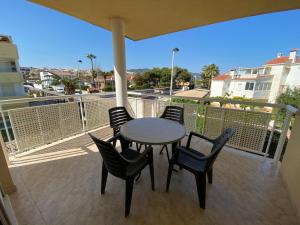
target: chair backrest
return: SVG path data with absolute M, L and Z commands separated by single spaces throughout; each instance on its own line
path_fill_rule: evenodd
M 114 135 L 118 134 L 120 131 L 120 126 L 133 119 L 128 112 L 125 107 L 112 107 L 114 108 L 110 108 L 109 111 L 110 127 L 113 128 L 114 132 Z
M 184 124 L 184 109 L 182 107 L 176 106 L 166 106 L 166 107 L 162 115 L 161 114 L 161 118 L 167 119 L 178 122 L 181 124 Z
M 90 134 L 89 135 L 96 145 L 103 159 L 103 163 L 104 163 L 108 171 L 115 176 L 122 178 L 125 176 L 126 171 L 126 167 L 128 164 L 123 158 L 117 150 L 109 143 L 99 139 L 94 136 Z
M 227 128 L 225 131 L 225 132 L 215 139 L 213 144 L 211 152 L 207 157 L 206 170 L 207 170 L 211 169 L 218 155 L 229 139 L 234 135 L 235 131 L 233 128 Z

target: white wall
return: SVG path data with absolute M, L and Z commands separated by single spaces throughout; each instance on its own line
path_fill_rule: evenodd
M 230 84 L 229 91 L 230 96 L 233 97 L 240 97 L 253 98 L 253 90 L 245 90 L 246 84 L 247 82 L 251 82 L 255 83 L 253 81 L 239 80 L 232 80 Z
M 268 102 L 271 103 L 275 103 L 276 101 L 276 99 L 280 93 L 279 91 L 282 84 L 283 77 L 284 65 L 275 65 L 273 66 L 272 67 L 270 73 L 271 74 L 273 75 L 273 79 L 271 88 Z
M 224 91 L 225 81 L 216 80 L 212 80 L 211 85 L 210 93 L 210 97 L 224 96 L 222 95 L 224 95 Z
M 53 74 L 48 72 L 42 71 L 40 73 L 40 78 L 42 82 L 42 84 L 46 87 L 52 86 L 51 85 L 51 84 L 53 80 L 52 76 Z
M 299 88 L 300 86 L 300 64 L 296 64 L 290 67 L 290 69 L 289 74 L 288 72 L 287 77 L 285 81 L 285 85 L 286 85 L 292 88 L 296 87 Z

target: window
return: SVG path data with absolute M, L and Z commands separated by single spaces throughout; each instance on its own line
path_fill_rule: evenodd
M 247 82 L 245 88 L 245 90 L 253 90 L 254 88 L 254 83 Z
M 256 83 L 255 90 L 261 91 L 263 89 L 263 85 L 265 84 L 262 83 Z
M 246 69 L 245 74 L 251 74 L 251 69 Z
M 15 85 L 10 83 L 6 83 L 8 84 L 2 84 L 0 87 L 0 95 L 5 97 L 8 96 L 14 96 L 16 95 L 15 90 Z
M 16 63 L 12 61 L 0 61 L 0 72 L 17 72 L 16 65 Z
M 263 73 L 267 75 L 271 73 L 271 67 L 266 67 L 265 70 L 266 71 Z

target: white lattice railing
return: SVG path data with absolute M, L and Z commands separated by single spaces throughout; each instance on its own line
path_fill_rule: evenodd
M 115 98 L 102 98 L 101 95 L 91 95 L 87 96 L 64 96 L 33 99 L 26 99 L 9 101 L 2 102 L 1 118 L 3 126 L 2 133 L 7 144 L 8 150 L 10 154 L 15 154 L 22 153 L 36 147 L 48 144 L 94 129 L 105 126 L 109 124 L 108 109 L 115 106 Z M 14 103 L 16 108 L 3 110 L 3 109 L 7 102 L 11 107 Z
M 169 98 L 153 96 L 128 97 L 128 110 L 134 118 L 149 117 L 157 117 L 161 115 L 167 104 L 178 105 L 184 108 L 184 120 L 187 131 L 195 131 L 214 138 L 221 134 L 228 127 L 232 127 L 236 129 L 236 135 L 230 140 L 229 145 L 236 148 L 267 156 L 268 154 L 273 134 L 278 124 L 279 113 L 281 109 L 285 109 L 287 113 L 284 122 L 281 126 L 281 134 L 274 159 L 279 160 L 286 138 L 292 116 L 296 112 L 295 108 L 282 105 L 265 103 L 257 103 L 249 102 L 245 110 L 233 107 L 239 104 L 246 104 L 244 102 L 229 100 L 203 99 L 197 99 L 197 102 L 183 103 L 170 102 Z M 105 126 L 109 124 L 108 109 L 116 105 L 115 98 L 97 95 L 65 96 L 20 100 L 1 101 L 0 106 L 2 107 L 1 114 L 3 126 L 2 133 L 11 153 L 21 153 L 35 147 L 44 145 L 94 129 Z M 18 108 L 12 109 L 3 107 L 12 104 L 18 104 Z
M 129 102 L 132 110 L 138 118 L 145 116 L 160 116 L 166 105 L 177 105 L 184 108 L 184 121 L 187 131 L 194 131 L 205 135 L 214 138 L 221 134 L 226 128 L 231 127 L 235 128 L 236 132 L 233 138 L 229 141 L 228 145 L 235 148 L 262 155 L 269 156 L 269 150 L 273 137 L 275 131 L 281 132 L 274 158 L 277 162 L 279 160 L 286 140 L 292 116 L 298 110 L 293 107 L 277 104 L 257 102 L 250 102 L 238 101 L 230 99 L 220 99 L 206 98 L 198 99 L 190 98 L 190 100 L 196 100 L 189 103 L 179 103 L 172 101 L 165 97 L 163 100 L 153 96 L 151 100 L 149 96 L 139 96 L 135 98 L 131 98 Z M 280 111 L 285 109 L 286 115 L 283 123 L 279 119 Z M 241 107 L 246 108 L 241 110 Z

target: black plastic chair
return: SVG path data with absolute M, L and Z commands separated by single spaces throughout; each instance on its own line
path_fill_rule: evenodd
M 162 118 L 174 121 L 179 123 L 183 125 L 184 123 L 184 109 L 182 107 L 176 106 L 166 106 L 166 107 L 163 113 L 160 118 Z M 162 154 L 165 149 L 167 154 L 168 160 L 170 160 L 170 158 L 167 145 L 163 145 L 162 149 L 160 150 L 160 154 Z
M 127 122 L 133 119 L 128 112 L 125 107 L 113 107 L 108 110 L 109 112 L 110 126 L 113 130 L 113 136 L 115 136 L 119 134 L 120 132 L 120 127 Z M 116 145 L 116 139 L 113 143 L 114 148 Z
M 105 193 L 106 182 L 107 180 L 108 172 L 113 175 L 126 181 L 125 209 L 125 217 L 129 216 L 130 210 L 134 179 L 149 164 L 150 171 L 152 190 L 155 190 L 154 178 L 153 157 L 153 151 L 151 147 L 147 148 L 141 153 L 138 152 L 127 147 L 130 145 L 122 139 L 120 135 L 117 135 L 107 141 L 103 141 L 90 134 L 89 135 L 96 144 L 103 159 L 102 167 L 101 188 L 101 194 Z M 120 153 L 115 149 L 111 143 L 112 142 L 116 141 L 116 139 L 120 139 L 122 148 L 122 152 Z
M 179 167 L 187 170 L 195 175 L 196 182 L 198 195 L 199 204 L 201 208 L 205 209 L 206 183 L 206 176 L 208 176 L 209 183 L 212 183 L 213 175 L 213 165 L 218 155 L 224 146 L 227 142 L 234 134 L 235 130 L 231 128 L 227 128 L 224 133 L 215 139 L 211 139 L 202 135 L 192 132 L 190 133 L 186 147 L 177 147 L 175 152 L 170 161 L 168 172 L 167 182 L 166 186 L 166 190 L 168 193 L 172 173 L 174 164 L 179 165 Z M 206 156 L 200 152 L 190 148 L 191 138 L 194 136 L 207 140 L 213 144 L 210 154 Z

